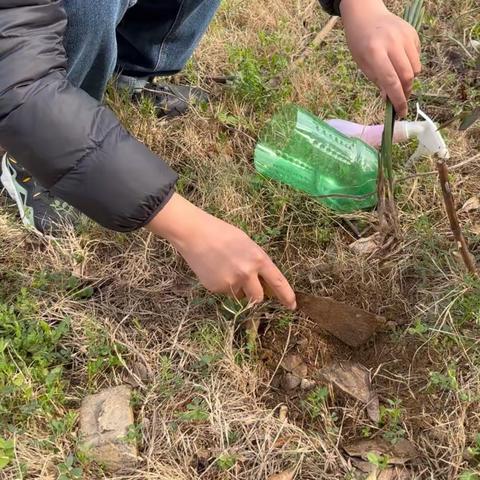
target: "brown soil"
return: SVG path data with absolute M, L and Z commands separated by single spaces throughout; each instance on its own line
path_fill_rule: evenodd
M 391 333 L 377 334 L 373 340 L 358 348 L 352 349 L 333 337 L 312 331 L 309 319 L 299 317 L 289 328 L 282 330 L 272 324 L 263 324 L 264 331 L 260 337 L 261 348 L 259 354 L 263 362 L 266 378 L 273 381 L 271 387 L 266 393 L 267 401 L 273 408 L 280 404 L 287 404 L 289 421 L 308 430 L 315 430 L 318 422 L 325 422 L 324 418 L 311 419 L 302 403 L 310 393 L 299 388 L 288 391 L 283 390 L 276 380 L 282 370 L 279 365 L 286 354 L 295 354 L 300 356 L 308 367 L 308 379 L 314 381 L 318 385 L 325 385 L 319 373 L 321 368 L 335 361 L 353 361 L 361 364 L 371 371 L 373 387 L 379 396 L 381 405 L 389 405 L 388 401 L 392 399 L 399 400 L 407 437 L 416 438 L 419 434 L 424 434 L 429 427 L 422 419 L 428 418 L 425 413 L 439 411 L 438 398 L 427 391 L 428 367 L 432 361 L 439 361 L 432 358 L 427 346 L 415 340 L 410 334 L 400 342 L 398 338 L 402 333 L 402 327 L 394 327 Z M 329 398 L 327 402 L 328 411 L 341 419 L 343 444 L 350 440 L 362 437 L 362 429 L 369 426 L 373 435 L 383 435 L 390 427 L 386 425 L 377 427 L 368 419 L 365 407 L 347 395 L 330 387 Z M 344 414 L 353 410 L 354 414 Z

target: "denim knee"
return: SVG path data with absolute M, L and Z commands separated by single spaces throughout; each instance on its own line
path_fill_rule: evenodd
M 115 68 L 117 56 L 116 28 L 128 8 L 134 4 L 136 0 L 64 0 L 64 7 L 67 14 L 68 22 L 64 40 L 68 61 L 68 78 L 76 86 L 82 88 L 95 97 L 101 97 L 104 89 Z

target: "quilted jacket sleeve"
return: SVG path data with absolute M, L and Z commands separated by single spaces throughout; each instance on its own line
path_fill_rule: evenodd
M 320 0 L 320 3 L 326 12 L 332 15 L 340 16 L 340 4 L 341 0 Z M 358 0 L 361 1 L 363 0 Z
M 168 166 L 124 130 L 112 112 L 81 90 L 72 86 L 66 79 L 66 59 L 63 43 L 63 36 L 66 25 L 66 17 L 61 0 L 0 0 L 0 145 L 9 151 L 43 186 L 105 227 L 119 231 L 131 231 L 143 226 L 157 213 L 172 195 L 177 176 Z

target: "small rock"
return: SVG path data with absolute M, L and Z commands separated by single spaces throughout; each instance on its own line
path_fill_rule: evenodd
M 281 385 L 284 390 L 292 390 L 300 386 L 301 382 L 301 378 L 300 378 L 295 375 L 290 373 L 286 373 L 283 377 L 282 379 L 282 383 Z
M 282 423 L 283 422 L 287 420 L 288 411 L 288 409 L 287 405 L 283 405 L 280 407 L 279 414 L 279 419 Z
M 309 390 L 313 389 L 316 385 L 316 382 L 305 378 L 304 377 L 301 381 L 300 388 L 303 390 Z
M 92 459 L 106 467 L 110 471 L 122 471 L 134 468 L 138 458 L 137 445 L 126 438 L 130 427 L 134 424 L 133 412 L 130 406 L 131 389 L 127 386 L 120 386 L 104 390 L 96 394 L 87 396 L 83 401 L 80 410 L 80 432 L 82 447 Z
M 308 366 L 304 363 L 302 358 L 298 355 L 291 355 L 285 356 L 285 358 L 282 362 L 281 366 L 288 372 L 292 373 L 301 379 L 306 377 L 308 373 Z

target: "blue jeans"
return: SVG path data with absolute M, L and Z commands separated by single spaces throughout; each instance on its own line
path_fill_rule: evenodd
M 68 23 L 64 41 L 68 60 L 68 78 L 76 86 L 98 99 L 102 98 L 108 81 L 117 72 L 121 77 L 122 83 L 134 87 L 142 86 L 149 77 L 176 73 L 184 67 L 207 28 L 219 5 L 220 0 L 64 0 L 64 6 L 67 13 Z

